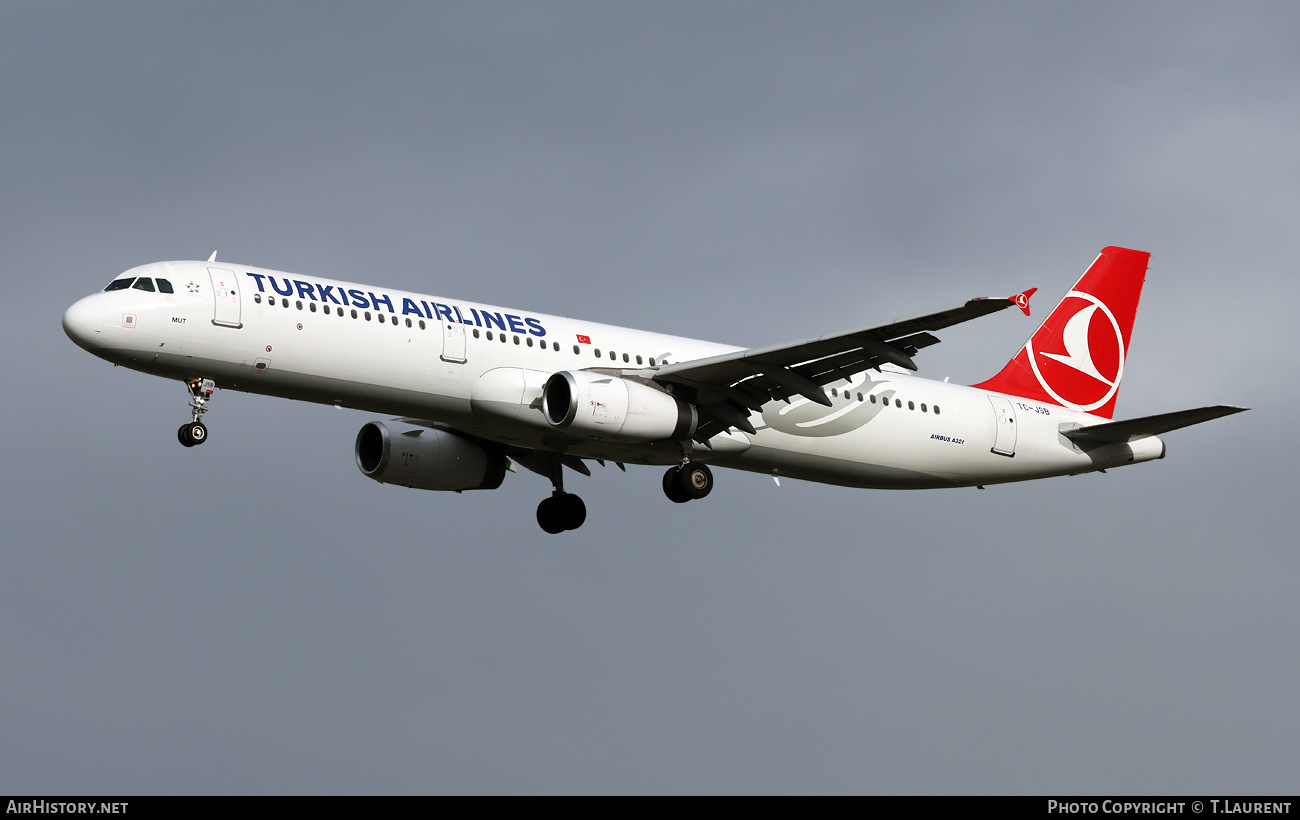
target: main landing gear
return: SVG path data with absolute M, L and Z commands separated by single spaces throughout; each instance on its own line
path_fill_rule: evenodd
M 691 500 L 702 499 L 710 493 L 714 485 L 714 479 L 708 466 L 701 462 L 688 462 L 676 467 L 670 468 L 664 475 L 662 483 L 665 495 L 674 503 L 684 503 Z
M 536 515 L 538 523 L 543 530 L 549 534 L 557 534 L 567 530 L 576 530 L 586 521 L 586 505 L 579 496 L 563 491 L 563 465 L 557 456 L 552 462 L 551 479 L 554 486 L 553 494 L 539 503 Z
M 215 382 L 210 379 L 196 379 L 188 379 L 186 383 L 192 397 L 190 404 L 192 411 L 192 421 L 181 426 L 178 431 L 178 440 L 184 447 L 192 447 L 205 442 L 208 436 L 207 429 L 201 420 L 202 416 L 208 409 L 206 405 L 215 390 Z
M 542 529 L 549 534 L 556 534 L 568 530 L 577 530 L 586 520 L 586 505 L 578 495 L 558 492 L 540 502 L 537 511 L 537 520 Z

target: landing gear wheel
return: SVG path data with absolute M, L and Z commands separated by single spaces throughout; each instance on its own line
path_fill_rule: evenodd
M 551 496 L 539 503 L 537 510 L 537 520 L 540 527 L 549 534 L 556 534 L 568 530 L 577 530 L 586 520 L 586 506 L 578 495 L 563 493 Z
M 685 490 L 681 485 L 678 476 L 680 469 L 675 467 L 666 471 L 662 481 L 663 491 L 668 498 L 675 503 L 684 503 L 692 499 L 687 495 Z
M 703 498 L 711 492 L 714 482 L 711 471 L 706 464 L 699 462 L 690 462 L 680 467 L 670 468 L 663 476 L 663 489 L 666 496 L 675 503 L 684 503 L 688 501 Z
M 705 498 L 712 490 L 714 481 L 711 471 L 706 464 L 699 462 L 691 462 L 678 469 L 677 480 L 686 496 L 692 500 Z
M 557 534 L 564 531 L 565 527 L 560 515 L 557 503 L 557 497 L 544 498 L 538 505 L 536 516 L 539 526 L 549 534 Z
M 577 530 L 585 521 L 587 513 L 585 504 L 580 497 L 574 494 L 565 493 L 557 498 L 556 508 L 559 513 L 559 517 L 566 530 Z
M 192 422 L 182 426 L 178 432 L 178 437 L 183 446 L 190 447 L 204 443 L 207 439 L 207 427 L 201 422 Z

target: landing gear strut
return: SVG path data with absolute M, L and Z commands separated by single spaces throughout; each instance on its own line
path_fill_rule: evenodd
M 586 521 L 586 505 L 579 496 L 565 492 L 563 488 L 563 465 L 557 456 L 552 463 L 551 478 L 554 488 L 553 494 L 539 503 L 536 515 L 538 523 L 543 530 L 549 534 L 556 534 L 568 530 L 576 530 Z
M 662 483 L 665 495 L 676 504 L 706 497 L 712 490 L 714 481 L 711 471 L 706 464 L 699 462 L 686 462 L 680 466 L 669 469 L 664 475 Z
M 192 410 L 192 421 L 181 426 L 178 431 L 178 441 L 187 448 L 204 443 L 207 439 L 207 429 L 201 420 L 202 416 L 208 409 L 206 405 L 215 390 L 215 382 L 210 379 L 200 379 L 196 378 L 187 380 L 186 384 L 192 396 L 190 403 Z

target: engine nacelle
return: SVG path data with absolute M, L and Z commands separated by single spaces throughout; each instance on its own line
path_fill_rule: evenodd
M 419 489 L 458 491 L 476 489 L 495 489 L 501 485 L 507 468 L 507 460 L 504 454 L 487 450 L 475 441 L 441 430 L 391 421 L 381 422 L 369 422 L 360 429 L 355 446 L 356 462 L 362 473 L 376 481 Z
M 699 417 L 694 406 L 651 386 L 617 377 L 588 371 L 560 371 L 548 378 L 543 391 L 543 412 L 549 425 L 569 432 L 594 438 L 634 442 L 646 442 L 667 439 L 685 440 L 695 432 Z

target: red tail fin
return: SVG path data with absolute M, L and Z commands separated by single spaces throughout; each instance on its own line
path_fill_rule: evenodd
M 1017 355 L 995 377 L 975 387 L 1041 401 L 1112 418 L 1123 369 L 1150 253 L 1107 246 Z

